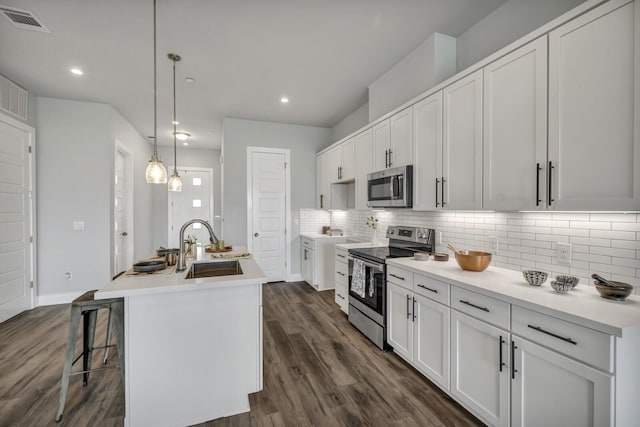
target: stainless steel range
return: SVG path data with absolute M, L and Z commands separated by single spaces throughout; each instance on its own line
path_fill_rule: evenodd
M 386 291 L 386 258 L 411 257 L 416 252 L 426 252 L 432 254 L 435 248 L 435 230 L 425 228 L 398 226 L 388 226 L 386 237 L 390 240 L 387 247 L 373 247 L 353 249 L 349 249 L 349 321 L 359 330 L 380 348 L 384 350 L 388 348 L 386 326 L 387 322 Z

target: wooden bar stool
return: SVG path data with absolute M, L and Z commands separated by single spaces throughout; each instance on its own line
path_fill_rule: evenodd
M 71 314 L 67 346 L 61 384 L 59 407 L 55 420 L 57 423 L 61 420 L 66 400 L 70 376 L 83 374 L 83 386 L 87 385 L 90 371 L 95 371 L 116 368 L 120 368 L 123 386 L 125 365 L 124 354 L 124 298 L 116 298 L 95 300 L 94 295 L 97 290 L 93 290 L 85 293 L 74 300 L 71 305 Z M 120 364 L 91 369 L 92 353 L 94 349 L 105 349 L 104 364 L 107 360 L 112 328 L 116 333 L 116 346 Z M 99 309 L 109 309 L 109 316 L 106 346 L 94 346 L 95 330 L 97 315 Z M 82 353 L 74 359 L 74 355 L 78 331 L 80 324 L 80 316 L 83 321 L 83 338 Z M 82 357 L 82 371 L 71 372 L 72 366 Z

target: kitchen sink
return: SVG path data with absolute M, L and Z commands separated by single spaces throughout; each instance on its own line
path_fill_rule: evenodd
M 243 274 L 240 264 L 237 260 L 232 261 L 204 262 L 193 263 L 191 267 L 186 274 L 185 279 L 190 279 L 208 277 L 229 276 Z

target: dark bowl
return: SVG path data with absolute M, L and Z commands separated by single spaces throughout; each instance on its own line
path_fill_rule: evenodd
M 626 299 L 633 291 L 634 287 L 632 285 L 622 282 L 611 281 L 617 286 L 610 286 L 606 285 L 601 282 L 596 280 L 594 283 L 596 288 L 600 294 L 602 298 L 621 301 Z

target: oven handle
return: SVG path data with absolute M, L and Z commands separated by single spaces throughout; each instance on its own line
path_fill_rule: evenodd
M 390 200 L 394 200 L 396 197 L 395 198 L 394 185 L 394 181 L 396 177 L 397 176 L 391 176 L 389 181 L 390 187 L 390 193 L 389 191 L 390 196 Z
M 363 262 L 365 266 L 366 266 L 381 272 L 384 272 L 384 265 L 382 264 L 374 264 L 364 260 L 358 257 L 354 257 L 351 255 L 349 255 L 348 258 L 349 261 L 357 259 Z

